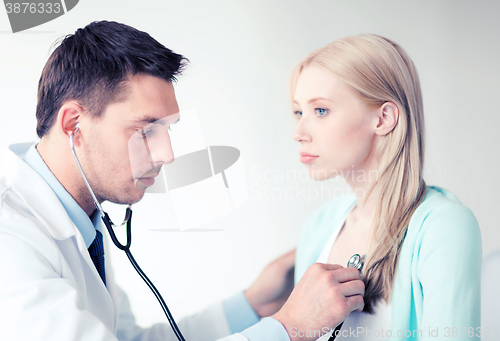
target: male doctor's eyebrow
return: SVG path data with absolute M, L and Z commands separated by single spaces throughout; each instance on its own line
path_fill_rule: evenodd
M 161 119 L 159 119 L 155 117 L 149 116 L 147 116 L 140 119 L 133 120 L 134 123 L 145 124 L 154 124 L 165 125 L 167 124 L 167 120 L 164 119 L 168 117 L 168 116 L 165 117 Z M 180 121 L 180 117 L 177 113 L 178 119 L 174 122 L 169 124 L 174 124 Z

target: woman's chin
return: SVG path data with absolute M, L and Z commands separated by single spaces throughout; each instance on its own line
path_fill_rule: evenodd
M 338 175 L 336 172 L 334 172 L 323 169 L 317 168 L 312 165 L 307 167 L 307 171 L 310 178 L 315 181 L 322 181 L 330 179 Z

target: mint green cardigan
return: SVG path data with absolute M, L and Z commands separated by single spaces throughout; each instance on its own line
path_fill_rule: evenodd
M 450 191 L 429 185 L 424 200 L 415 211 L 410 221 L 399 258 L 391 300 L 391 340 L 415 340 L 419 339 L 440 340 L 446 339 L 461 340 L 480 339 L 480 291 L 482 244 L 478 223 L 472 211 L 462 204 Z M 330 200 L 307 217 L 302 228 L 297 248 L 295 270 L 295 283 L 299 281 L 309 266 L 315 263 L 330 236 L 339 225 L 342 218 L 356 202 L 354 194 L 350 193 Z

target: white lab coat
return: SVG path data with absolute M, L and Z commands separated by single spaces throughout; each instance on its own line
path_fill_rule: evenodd
M 0 179 L 0 340 L 58 340 L 86 340 L 93 341 L 108 340 L 157 340 L 172 341 L 176 340 L 168 324 L 158 324 L 143 330 L 136 325 L 126 295 L 114 282 L 111 264 L 106 264 L 107 289 L 103 284 L 89 255 L 82 236 L 67 214 L 56 195 L 45 181 L 29 166 L 22 159 L 31 144 L 19 144 L 10 146 L 5 159 L 2 163 Z M 248 340 L 239 333 L 228 337 L 229 329 L 221 303 L 216 303 L 202 313 L 181 320 L 178 324 L 186 339 L 198 341 L 207 340 L 241 341 Z

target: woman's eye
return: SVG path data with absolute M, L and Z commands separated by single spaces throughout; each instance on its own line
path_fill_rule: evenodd
M 299 118 L 303 117 L 302 116 L 302 112 L 300 111 L 295 111 L 293 112 L 294 116 L 295 116 Z
M 328 113 L 328 109 L 320 108 L 316 108 L 315 110 L 317 114 L 317 116 L 321 117 L 327 115 Z

